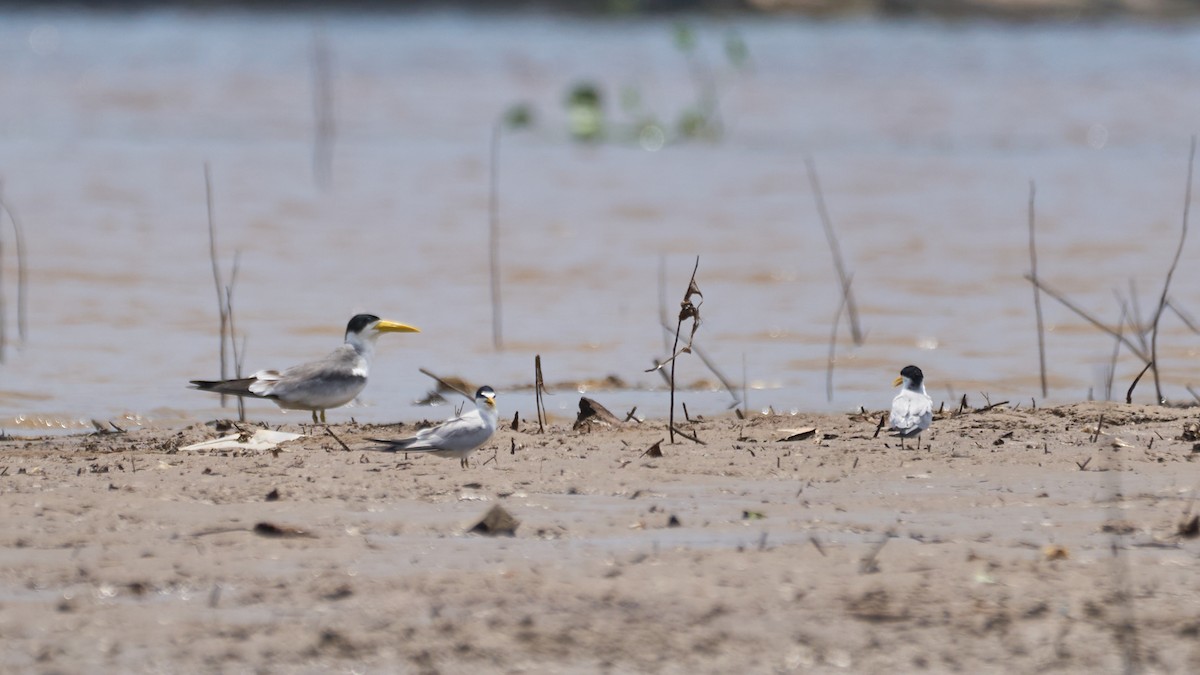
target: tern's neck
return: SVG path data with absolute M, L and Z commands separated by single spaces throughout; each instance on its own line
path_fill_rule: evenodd
M 919 393 L 923 395 L 927 395 L 925 387 L 923 381 L 918 383 L 909 383 L 906 388 L 911 391 Z
M 498 422 L 498 411 L 495 406 L 490 406 L 485 403 L 477 402 L 477 408 L 481 418 L 487 421 L 494 427 Z
M 365 338 L 362 335 L 355 333 L 346 334 L 345 343 L 353 348 L 364 359 L 369 360 L 373 358 L 375 344 L 373 339 Z

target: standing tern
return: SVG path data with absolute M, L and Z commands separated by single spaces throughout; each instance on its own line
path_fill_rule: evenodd
M 386 332 L 414 333 L 420 331 L 414 327 L 380 318 L 370 314 L 360 314 L 353 317 L 348 323 L 343 344 L 323 359 L 294 366 L 283 371 L 261 370 L 246 378 L 212 381 L 194 380 L 190 383 L 196 389 L 224 394 L 273 400 L 280 408 L 312 411 L 313 423 L 324 423 L 326 409 L 339 407 L 352 401 L 366 386 L 370 361 L 373 355 L 375 342 L 379 335 Z
M 890 417 L 890 428 L 897 432 L 902 441 L 903 449 L 903 439 L 916 435 L 918 439 L 918 449 L 920 445 L 920 434 L 930 426 L 932 419 L 932 400 L 925 390 L 923 373 L 917 366 L 909 365 L 902 369 L 899 377 L 894 381 L 893 386 L 904 385 L 893 400 Z
M 498 412 L 495 401 L 495 394 L 491 387 L 483 386 L 477 390 L 475 397 L 476 409 L 455 417 L 436 426 L 420 430 L 415 436 L 398 440 L 370 439 L 374 442 L 386 444 L 385 450 L 391 452 L 426 452 L 440 457 L 460 459 L 460 467 L 469 468 L 468 455 L 492 438 L 498 426 Z

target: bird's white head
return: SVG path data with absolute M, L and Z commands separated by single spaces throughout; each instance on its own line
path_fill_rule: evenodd
M 490 409 L 494 410 L 496 408 L 495 393 L 493 389 L 489 386 L 483 386 L 478 389 L 475 395 L 476 404 L 482 409 Z

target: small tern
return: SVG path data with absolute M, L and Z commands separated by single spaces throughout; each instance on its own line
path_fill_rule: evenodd
M 194 380 L 190 383 L 196 389 L 224 394 L 273 400 L 281 409 L 310 410 L 314 424 L 324 423 L 326 409 L 339 407 L 352 401 L 366 387 L 370 362 L 378 335 L 388 332 L 413 333 L 420 332 L 417 328 L 366 314 L 360 314 L 353 317 L 347 325 L 344 344 L 323 359 L 291 367 L 283 371 L 261 370 L 246 378 L 212 381 Z
M 902 369 L 900 376 L 894 381 L 893 386 L 903 386 L 893 400 L 889 422 L 891 428 L 902 440 L 903 449 L 903 439 L 914 436 L 918 437 L 918 449 L 920 445 L 920 434 L 930 426 L 932 419 L 932 400 L 925 390 L 923 373 L 917 366 L 909 365 Z
M 424 452 L 446 458 L 459 458 L 461 468 L 469 468 L 469 455 L 492 438 L 498 426 L 498 412 L 495 401 L 495 394 L 490 386 L 482 386 L 475 394 L 476 409 L 455 417 L 436 426 L 420 430 L 415 436 L 398 440 L 368 439 L 374 442 L 385 444 L 384 450 L 391 452 Z

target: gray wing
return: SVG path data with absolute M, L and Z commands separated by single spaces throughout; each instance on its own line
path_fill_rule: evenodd
M 352 348 L 344 345 L 324 359 L 291 367 L 279 374 L 275 380 L 262 382 L 260 395 L 269 396 L 276 399 L 283 405 L 306 409 L 321 409 L 338 407 L 351 401 L 362 391 L 367 382 L 367 371 L 362 359 Z
M 387 444 L 389 450 L 418 452 L 423 451 L 431 452 L 442 451 L 467 451 L 472 450 L 487 442 L 495 432 L 481 418 L 478 411 L 472 411 L 459 417 L 452 419 L 437 426 L 422 430 L 414 437 L 391 441 L 377 441 Z

